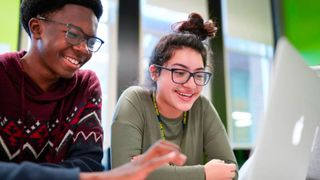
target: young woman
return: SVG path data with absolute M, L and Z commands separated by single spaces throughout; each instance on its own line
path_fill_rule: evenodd
M 187 157 L 186 166 L 176 166 L 168 165 L 163 167 L 151 174 L 148 178 L 153 179 L 165 180 L 186 179 L 208 180 L 215 179 L 233 179 L 236 175 L 236 161 L 228 140 L 225 129 L 216 111 L 211 102 L 201 95 L 202 87 L 209 82 L 211 74 L 207 69 L 207 51 L 203 42 L 208 37 L 213 37 L 217 29 L 211 20 L 204 23 L 202 17 L 195 13 L 191 13 L 188 20 L 174 24 L 173 28 L 175 32 L 163 37 L 156 46 L 151 57 L 149 69 L 151 79 L 153 83 L 153 88 L 144 88 L 135 86 L 127 89 L 121 96 L 117 104 L 116 110 L 114 114 L 114 122 L 112 126 L 112 138 L 111 142 L 112 154 L 112 167 L 115 168 L 127 162 L 136 160 L 144 152 L 154 143 L 159 139 L 163 139 L 168 140 L 180 146 L 181 150 Z

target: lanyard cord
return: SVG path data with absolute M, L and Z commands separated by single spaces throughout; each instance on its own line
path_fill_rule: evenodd
M 160 116 L 160 113 L 158 109 L 157 102 L 156 104 L 155 92 L 152 93 L 152 98 L 153 102 L 157 117 L 159 124 L 160 129 L 161 137 L 162 140 L 166 140 L 165 135 L 164 126 Z M 185 127 L 187 124 L 187 114 L 189 113 L 185 112 L 183 114 L 183 119 L 182 124 L 183 130 L 184 132 Z

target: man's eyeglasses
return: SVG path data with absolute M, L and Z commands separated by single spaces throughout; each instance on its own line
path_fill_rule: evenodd
M 40 20 L 41 20 L 58 24 L 66 26 L 68 28 L 65 35 L 67 42 L 73 45 L 77 45 L 84 41 L 86 41 L 87 45 L 89 51 L 93 52 L 97 52 L 100 48 L 104 42 L 103 40 L 99 38 L 94 36 L 90 36 L 86 35 L 80 27 L 75 26 L 71 24 L 67 24 L 60 22 L 48 19 L 44 17 L 39 16 L 41 17 L 36 17 Z
M 173 68 L 168 68 L 154 64 L 155 67 L 166 70 L 171 71 L 172 79 L 173 82 L 177 84 L 183 84 L 187 82 L 192 77 L 193 77 L 195 84 L 199 86 L 202 86 L 206 85 L 209 81 L 212 75 L 210 72 L 205 72 L 201 71 L 197 72 L 193 72 L 193 73 L 183 69 Z

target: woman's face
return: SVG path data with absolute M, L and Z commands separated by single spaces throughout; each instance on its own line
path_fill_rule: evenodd
M 156 75 L 156 77 L 153 77 L 157 84 L 156 99 L 159 110 L 162 115 L 168 118 L 176 118 L 180 116 L 184 111 L 190 110 L 193 104 L 197 99 L 199 97 L 203 87 L 195 84 L 193 76 L 183 84 L 178 84 L 172 81 L 172 75 L 171 71 L 165 69 L 161 69 L 161 73 Z M 170 69 L 174 68 L 186 70 L 192 72 L 204 71 L 204 66 L 201 54 L 198 52 L 190 48 L 183 48 L 174 51 L 171 58 L 162 66 Z

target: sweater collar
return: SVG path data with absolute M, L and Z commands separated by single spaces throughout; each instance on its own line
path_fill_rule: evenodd
M 17 53 L 7 53 L 4 63 L 6 68 L 5 69 L 8 75 L 11 80 L 16 86 L 16 87 L 20 92 L 25 93 L 26 97 L 36 101 L 55 101 L 61 99 L 70 94 L 75 87 L 77 83 L 78 79 L 78 74 L 76 73 L 72 78 L 68 79 L 61 78 L 53 89 L 45 92 L 23 71 L 21 63 L 21 59 L 26 53 L 26 51 L 22 51 Z

